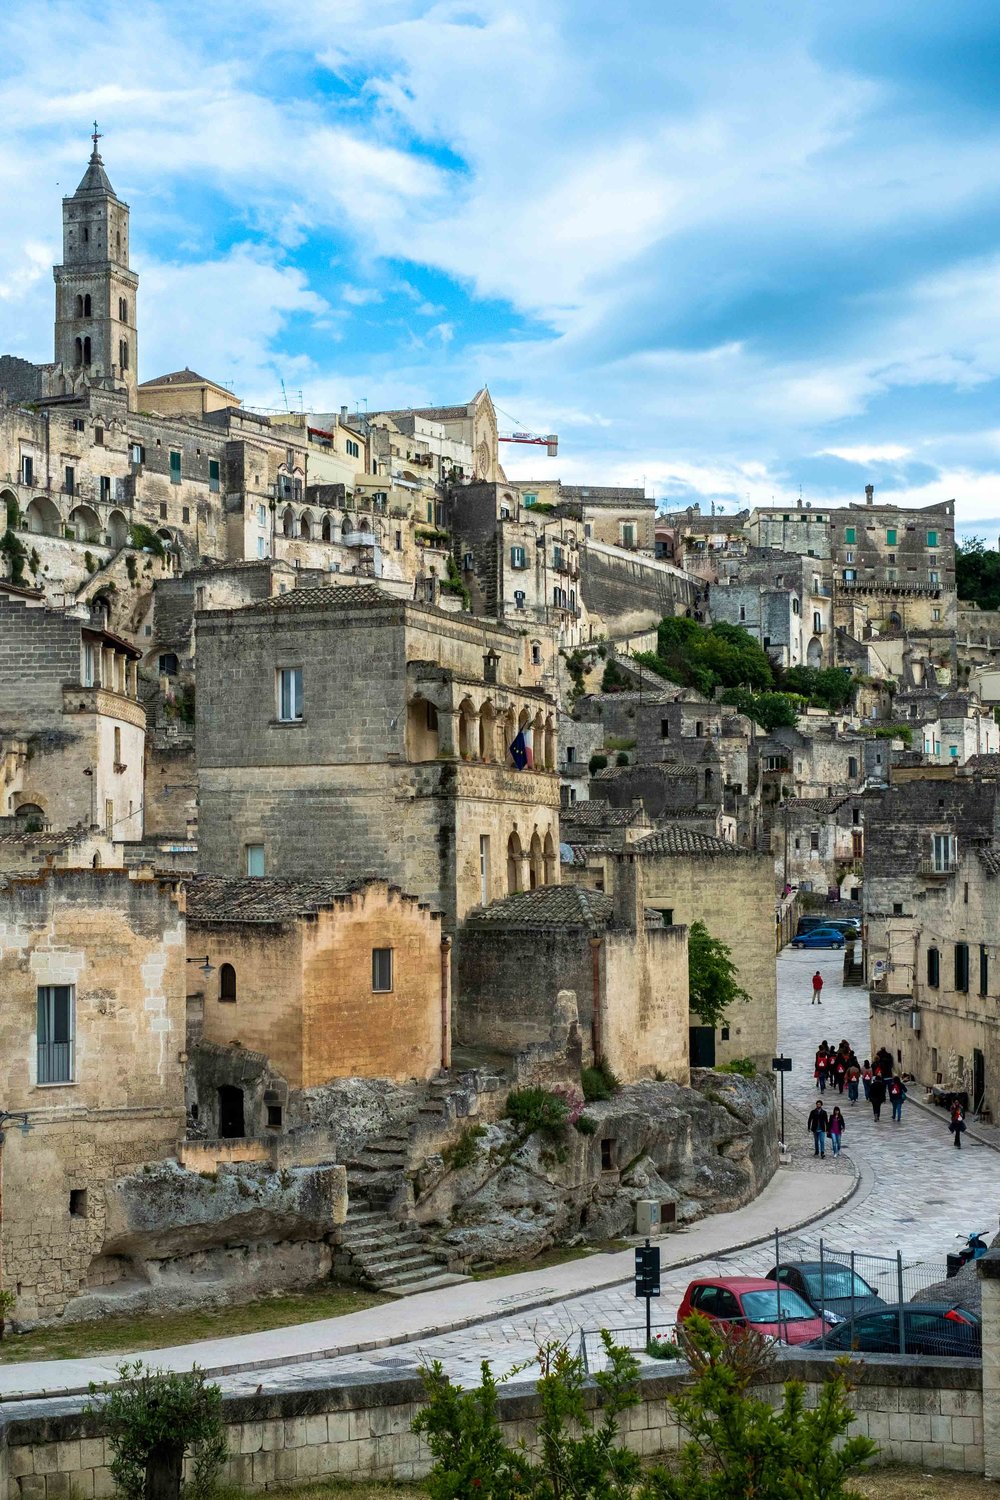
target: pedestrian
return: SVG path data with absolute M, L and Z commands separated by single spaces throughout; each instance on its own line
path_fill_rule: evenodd
M 834 1106 L 829 1122 L 828 1132 L 831 1140 L 832 1150 L 835 1157 L 840 1154 L 841 1144 L 841 1138 L 845 1128 L 845 1122 L 839 1106 Z
M 952 1106 L 949 1129 L 953 1134 L 954 1144 L 957 1149 L 961 1149 L 961 1138 L 966 1129 L 964 1113 L 960 1103 L 956 1100 Z
M 889 1087 L 889 1097 L 892 1109 L 892 1118 L 894 1122 L 901 1123 L 901 1112 L 903 1103 L 907 1096 L 906 1088 L 898 1074 L 893 1077 Z
M 847 1087 L 849 1102 L 854 1105 L 857 1102 L 859 1094 L 859 1087 L 860 1071 L 855 1061 L 848 1069 L 847 1078 Z
M 822 1000 L 821 996 L 824 983 L 821 973 L 818 969 L 813 975 L 812 984 L 813 995 L 811 1004 L 822 1004 Z
M 861 1076 L 866 1102 L 870 1101 L 870 1091 L 873 1074 L 871 1064 L 869 1060 L 865 1059 L 862 1067 Z
M 877 1061 L 881 1075 L 886 1081 L 890 1080 L 893 1076 L 895 1072 L 895 1064 L 891 1053 L 885 1047 L 881 1047 L 877 1055 Z
M 880 1073 L 876 1074 L 872 1079 L 869 1096 L 875 1122 L 880 1121 L 880 1112 L 886 1096 L 886 1084 Z
M 816 1100 L 816 1106 L 810 1113 L 807 1124 L 807 1130 L 813 1135 L 814 1143 L 814 1155 L 825 1158 L 825 1143 L 829 1128 L 829 1117 L 823 1106 L 822 1098 Z
M 828 1060 L 825 1054 L 817 1054 L 814 1074 L 820 1093 L 825 1093 L 827 1076 Z
M 844 1091 L 847 1069 L 846 1063 L 843 1055 L 838 1055 L 835 1066 L 834 1080 L 839 1093 L 843 1095 Z

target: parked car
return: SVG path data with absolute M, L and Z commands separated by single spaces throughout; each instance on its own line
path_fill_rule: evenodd
M 843 948 L 845 944 L 845 937 L 837 928 L 830 926 L 816 927 L 805 934 L 798 935 L 792 939 L 791 946 L 796 949 L 813 948 Z
M 908 1303 L 900 1305 L 888 1305 L 877 1311 L 870 1311 L 840 1323 L 826 1334 L 825 1340 L 814 1339 L 805 1347 L 866 1353 L 899 1353 L 899 1315 L 902 1310 L 904 1353 L 978 1359 L 982 1352 L 981 1327 L 979 1315 L 958 1305 Z
M 825 1315 L 828 1321 L 837 1323 L 865 1312 L 883 1308 L 887 1304 L 862 1277 L 845 1265 L 826 1261 L 781 1263 L 768 1273 L 768 1279 L 779 1282 L 796 1293 L 813 1308 L 816 1313 Z
M 763 1278 L 708 1278 L 695 1281 L 688 1286 L 678 1310 L 677 1319 L 679 1324 L 696 1311 L 715 1321 L 747 1325 L 762 1333 L 791 1344 L 798 1344 L 818 1339 L 823 1330 L 823 1321 L 797 1293 L 777 1287 L 773 1281 Z
M 846 936 L 852 935 L 857 937 L 861 935 L 861 919 L 854 917 L 836 917 L 804 916 L 799 918 L 795 936 L 803 935 L 820 927 L 835 927 Z

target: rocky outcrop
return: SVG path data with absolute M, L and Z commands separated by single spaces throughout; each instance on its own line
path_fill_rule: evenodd
M 482 1126 L 473 1163 L 451 1171 L 444 1155 L 429 1156 L 414 1174 L 415 1216 L 424 1226 L 436 1228 L 438 1240 L 456 1266 L 529 1259 L 551 1246 L 609 1239 L 634 1233 L 636 1203 L 644 1198 L 674 1204 L 677 1222 L 688 1222 L 708 1212 L 730 1210 L 751 1201 L 769 1180 L 778 1162 L 773 1082 L 699 1070 L 690 1089 L 667 1082 L 645 1081 L 622 1088 L 611 1101 L 587 1105 L 586 1114 L 596 1126 L 593 1136 L 569 1128 L 553 1139 L 537 1133 L 521 1144 L 513 1123 L 505 1120 Z

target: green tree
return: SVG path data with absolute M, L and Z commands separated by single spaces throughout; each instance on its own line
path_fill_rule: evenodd
M 656 652 L 638 654 L 635 659 L 668 679 L 693 688 L 707 696 L 712 696 L 718 687 L 765 691 L 774 688 L 775 674 L 770 660 L 757 641 L 741 627 L 720 621 L 707 628 L 686 617 L 664 617 L 658 626 Z
M 737 689 L 727 691 L 723 696 L 723 701 L 731 704 L 766 731 L 770 732 L 780 727 L 794 727 L 799 714 L 805 705 L 803 699 L 788 693 L 771 691 L 756 693 Z
M 789 668 L 780 675 L 780 686 L 782 691 L 799 695 L 807 699 L 816 706 L 835 711 L 843 709 L 852 701 L 858 683 L 849 672 L 839 668 L 814 668 L 800 665 Z
M 703 1024 L 717 1028 L 724 1023 L 727 1011 L 734 1003 L 750 1001 L 751 995 L 738 984 L 736 966 L 732 960 L 730 948 L 720 939 L 712 937 L 704 923 L 694 920 L 689 929 L 689 1006 Z
M 196 1366 L 189 1372 L 156 1372 L 138 1360 L 118 1366 L 120 1381 L 105 1398 L 93 1384 L 90 1394 L 101 1398 L 87 1410 L 99 1418 L 107 1430 L 113 1458 L 109 1466 L 118 1494 L 128 1500 L 205 1500 L 214 1493 L 227 1453 L 219 1385 L 206 1383 L 203 1371 Z M 184 1460 L 189 1454 L 192 1464 L 190 1478 L 182 1483 Z
M 994 610 L 1000 608 L 1000 552 L 987 548 L 983 538 L 974 535 L 955 547 L 957 593 L 960 599 L 977 603 L 981 609 Z

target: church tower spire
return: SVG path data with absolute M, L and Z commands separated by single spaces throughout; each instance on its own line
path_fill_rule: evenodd
M 114 192 L 97 146 L 101 136 L 95 121 L 92 152 L 87 169 L 74 195 L 63 200 L 63 263 L 53 268 L 56 287 L 55 358 L 68 372 L 74 371 L 127 392 L 130 410 L 136 407 L 137 367 L 136 300 L 138 277 L 128 266 L 129 207 Z

